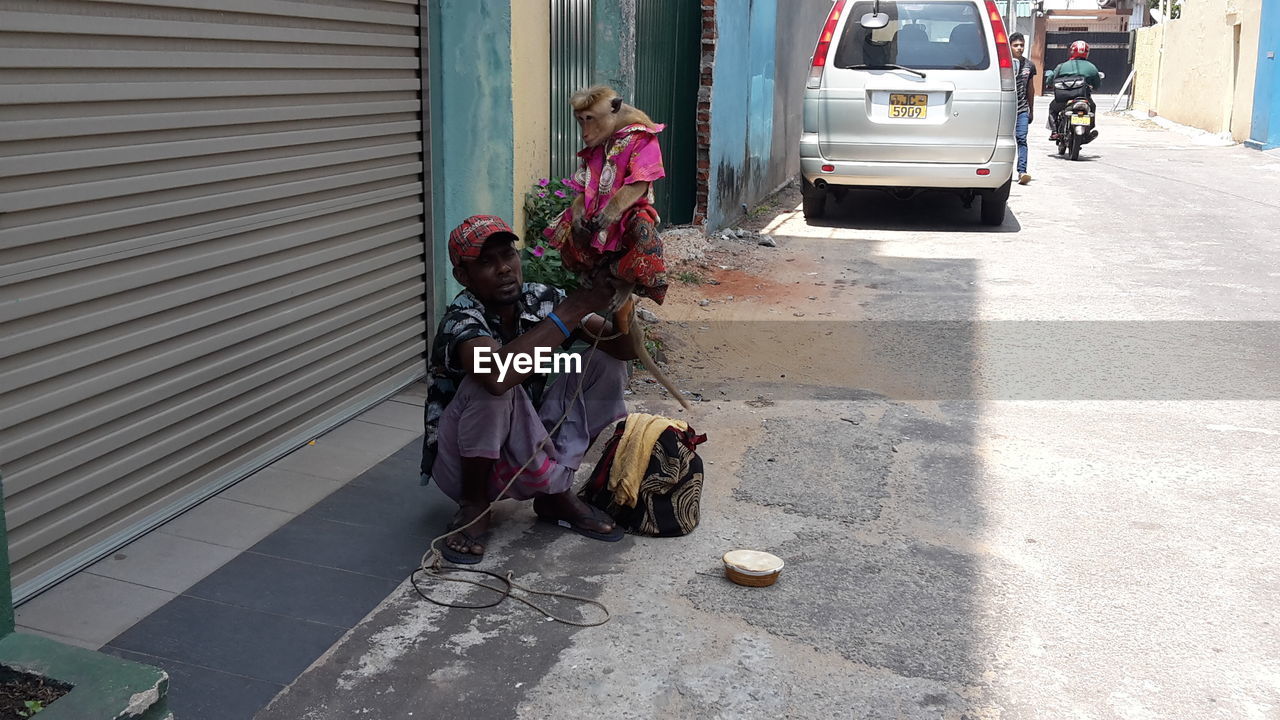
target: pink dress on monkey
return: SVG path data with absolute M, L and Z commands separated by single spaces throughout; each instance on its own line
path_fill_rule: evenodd
M 603 261 L 608 262 L 613 277 L 636 284 L 635 293 L 649 297 L 661 305 L 665 296 L 667 283 L 661 241 L 656 229 L 659 218 L 653 204 L 653 189 L 651 184 L 648 193 L 624 212 L 620 220 L 591 235 L 574 236 L 573 227 L 573 207 L 569 207 L 544 232 L 551 245 L 560 251 L 564 267 L 576 273 L 589 273 Z M 658 124 L 651 128 L 642 122 L 622 127 L 600 146 L 585 148 L 579 152 L 579 168 L 567 184 L 582 195 L 586 219 L 595 217 L 623 186 L 637 182 L 653 182 L 665 176 L 660 148 L 656 135 L 666 126 Z

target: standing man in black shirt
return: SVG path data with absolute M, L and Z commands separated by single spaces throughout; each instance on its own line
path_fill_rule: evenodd
M 1018 152 L 1017 168 L 1019 184 L 1026 185 L 1033 178 L 1027 173 L 1028 153 L 1027 137 L 1029 126 L 1033 118 L 1034 110 L 1033 78 L 1037 77 L 1037 69 L 1033 62 L 1025 56 L 1026 41 L 1023 34 L 1015 32 L 1010 37 L 1010 46 L 1014 60 L 1015 72 L 1015 86 L 1017 97 L 1017 117 L 1015 130 Z

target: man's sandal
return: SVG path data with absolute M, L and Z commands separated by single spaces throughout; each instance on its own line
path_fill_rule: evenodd
M 465 531 L 453 532 L 460 524 L 451 523 L 446 530 L 453 533 L 441 541 L 441 555 L 448 562 L 460 565 L 471 565 L 480 563 L 484 557 L 484 553 L 475 554 L 454 549 L 447 544 L 452 537 L 460 537 L 470 546 L 480 545 L 487 547 L 488 532 L 478 533 L 478 538 Z
M 557 525 L 589 538 L 606 542 L 617 542 L 625 538 L 625 531 L 609 516 L 597 507 L 590 506 L 590 513 L 566 519 L 548 514 L 535 500 L 534 509 L 539 521 Z M 584 522 L 593 520 L 600 523 L 609 523 L 613 525 L 612 532 L 604 533 L 583 526 Z

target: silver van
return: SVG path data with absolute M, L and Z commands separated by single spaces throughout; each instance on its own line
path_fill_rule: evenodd
M 904 199 L 925 188 L 958 191 L 968 206 L 976 196 L 981 198 L 980 214 L 983 224 L 1002 225 L 1016 160 L 1016 101 L 1012 55 L 996 4 L 990 0 L 836 0 L 818 41 L 804 95 L 800 146 L 804 214 L 807 219 L 823 217 L 828 193 L 840 196 L 851 187 L 882 189 Z

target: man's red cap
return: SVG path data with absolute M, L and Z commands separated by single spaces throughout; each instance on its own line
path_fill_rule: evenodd
M 500 217 L 489 215 L 474 215 L 467 218 L 450 232 L 448 246 L 449 256 L 452 264 L 456 267 L 463 261 L 473 260 L 479 256 L 486 241 L 495 234 L 502 233 L 510 235 L 513 241 L 519 238 L 506 222 Z

